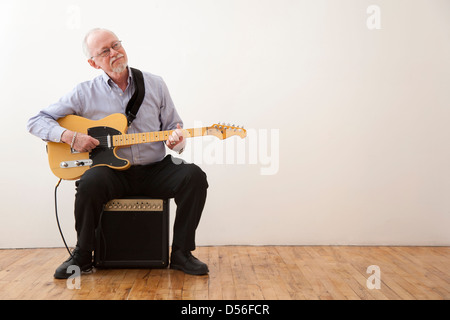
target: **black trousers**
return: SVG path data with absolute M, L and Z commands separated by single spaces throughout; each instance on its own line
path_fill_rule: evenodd
M 179 159 L 173 158 L 169 155 L 159 162 L 142 166 L 132 166 L 126 170 L 117 170 L 104 166 L 94 167 L 86 171 L 76 183 L 75 208 L 75 227 L 77 234 L 77 245 L 81 250 L 93 251 L 95 242 L 95 230 L 98 224 L 104 204 L 110 200 L 121 198 L 125 196 L 146 196 L 163 199 L 174 198 L 177 208 L 173 231 L 173 238 L 172 249 L 180 249 L 188 251 L 195 251 L 195 232 L 200 220 L 206 199 L 208 185 L 206 175 L 197 165 L 184 163 Z

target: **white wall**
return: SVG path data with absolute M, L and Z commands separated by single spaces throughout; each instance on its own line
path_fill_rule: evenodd
M 54 215 L 53 192 L 57 179 L 48 168 L 44 143 L 25 130 L 27 119 L 74 87 L 76 83 L 92 78 L 99 73 L 88 66 L 81 50 L 81 41 L 86 31 L 97 26 L 113 29 L 123 41 L 132 66 L 163 76 L 186 126 L 207 125 L 220 121 L 246 125 L 250 135 L 242 145 L 234 138 L 222 141 L 205 138 L 191 139 L 184 158 L 196 161 L 208 174 L 210 186 L 207 203 L 197 236 L 198 245 L 246 244 L 285 244 L 450 245 L 450 155 L 449 148 L 450 126 L 450 2 L 445 0 L 419 1 L 349 0 L 345 1 L 255 0 L 66 1 L 2 0 L 0 4 L 2 119 L 0 248 L 62 246 Z M 75 244 L 73 213 L 74 182 L 63 181 L 58 191 L 59 213 L 63 229 L 70 246 Z M 380 9 L 379 16 L 367 9 L 374 4 Z M 382 29 L 369 29 L 378 23 Z

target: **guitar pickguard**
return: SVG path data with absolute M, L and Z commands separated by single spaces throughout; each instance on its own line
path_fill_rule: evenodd
M 92 166 L 99 165 L 101 164 L 119 168 L 127 166 L 129 162 L 127 160 L 119 158 L 115 155 L 115 148 L 113 147 L 111 142 L 112 136 L 122 134 L 120 131 L 110 127 L 104 126 L 100 126 L 98 127 L 94 127 L 88 128 L 88 135 L 100 141 L 100 145 L 99 145 L 90 152 L 89 157 L 93 162 Z

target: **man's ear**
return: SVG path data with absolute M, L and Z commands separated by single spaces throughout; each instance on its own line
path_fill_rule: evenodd
M 88 59 L 88 63 L 94 68 L 96 69 L 100 69 L 100 66 L 97 65 L 93 59 Z

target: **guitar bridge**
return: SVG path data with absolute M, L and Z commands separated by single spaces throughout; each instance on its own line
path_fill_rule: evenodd
M 62 161 L 60 164 L 60 168 L 66 169 L 67 168 L 71 168 L 82 167 L 91 166 L 93 163 L 94 162 L 90 159 L 86 159 L 84 160 L 66 161 Z

